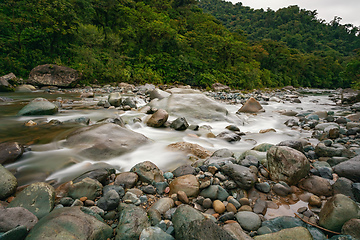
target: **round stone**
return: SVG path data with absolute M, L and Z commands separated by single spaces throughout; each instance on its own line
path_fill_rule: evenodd
M 225 209 L 225 205 L 219 200 L 215 200 L 213 203 L 213 207 L 215 211 L 216 212 L 220 214 L 224 213 L 226 208 Z
M 248 211 L 241 211 L 243 212 L 238 212 L 235 216 L 237 220 L 243 229 L 249 231 L 256 231 L 261 225 L 261 220 L 259 216 L 255 213 Z

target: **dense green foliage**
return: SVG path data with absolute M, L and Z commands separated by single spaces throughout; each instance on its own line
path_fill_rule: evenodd
M 276 16 L 278 12 L 268 11 L 259 13 L 257 22 L 241 20 L 245 16 L 251 20 L 255 11 L 247 8 L 241 13 L 243 7 L 216 0 L 201 1 L 201 7 L 214 14 L 219 20 L 208 14 L 204 14 L 194 0 L 7 0 L 0 3 L 0 75 L 11 72 L 26 79 L 31 69 L 40 64 L 50 63 L 68 66 L 76 69 L 82 73 L 82 84 L 120 82 L 142 83 L 149 82 L 157 84 L 182 83 L 205 87 L 218 82 L 237 88 L 277 87 L 286 85 L 320 87 L 346 87 L 359 80 L 359 59 L 353 50 L 358 48 L 359 39 L 355 32 L 335 21 L 331 26 L 316 20 L 316 14 L 293 7 L 282 11 L 291 20 L 285 38 L 271 38 L 275 30 L 281 29 L 286 19 L 274 20 L 274 28 L 255 27 L 256 31 L 251 29 L 269 14 Z M 314 32 L 308 33 L 305 26 L 313 24 L 316 34 L 327 36 L 319 41 Z M 225 10 L 218 13 L 209 10 L 206 5 Z M 291 27 L 298 20 L 299 29 L 305 28 L 304 33 Z M 228 23 L 228 13 L 236 23 Z M 304 13 L 308 17 L 301 21 Z M 227 8 L 234 12 L 227 13 Z M 230 30 L 224 27 L 221 20 Z M 295 37 L 290 45 L 291 37 Z

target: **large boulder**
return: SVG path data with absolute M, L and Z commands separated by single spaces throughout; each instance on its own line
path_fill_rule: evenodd
M 188 205 L 180 205 L 176 210 L 172 218 L 172 221 L 174 225 L 176 239 L 190 240 L 191 239 L 199 239 L 216 240 L 220 239 L 225 240 L 233 240 L 234 238 L 227 232 L 216 224 L 210 219 L 206 219 L 202 214 L 193 208 Z
M 38 218 L 32 213 L 26 209 L 22 207 L 15 207 L 13 208 L 8 208 L 0 209 L 0 232 L 6 232 L 18 226 L 26 226 L 27 230 L 31 230 L 35 225 L 38 221 Z
M 274 181 L 284 181 L 290 185 L 294 185 L 298 183 L 301 179 L 308 175 L 310 168 L 310 164 L 308 160 L 304 154 L 299 151 L 289 147 L 285 146 L 273 146 L 268 150 L 267 155 L 268 165 L 268 169 L 270 173 L 270 178 Z
M 352 200 L 346 196 L 341 194 L 337 194 L 327 201 L 321 210 L 319 216 L 319 225 L 325 228 L 333 231 L 340 232 L 344 223 L 351 219 L 359 217 L 360 210 L 358 205 Z
M 226 108 L 219 103 L 212 99 L 197 91 L 189 89 L 170 89 L 171 95 L 160 100 L 156 99 L 152 100 L 149 105 L 158 109 L 163 109 L 167 111 L 171 117 L 182 117 L 186 118 L 189 122 L 208 121 L 222 121 L 237 122 L 241 122 L 237 117 L 229 113 Z
M 9 196 L 15 192 L 17 187 L 17 181 L 14 175 L 5 168 L 0 164 L 0 174 L 1 178 L 0 183 L 0 200 L 1 200 Z
M 116 235 L 115 240 L 137 240 L 144 229 L 150 226 L 147 215 L 144 209 L 138 206 L 132 205 L 134 204 L 129 204 L 121 203 L 118 208 L 120 212 L 119 222 L 116 231 Z
M 345 235 L 349 235 L 353 237 L 355 239 L 360 239 L 360 230 L 359 232 L 360 226 L 360 219 L 352 219 L 348 221 L 343 225 L 341 232 Z
M 221 171 L 227 175 L 234 180 L 237 185 L 242 189 L 248 190 L 249 189 L 254 186 L 254 185 L 256 181 L 257 180 L 255 175 L 251 172 L 249 168 L 236 164 L 231 163 L 227 163 L 221 167 Z
M 39 219 L 45 216 L 51 212 L 54 206 L 55 200 L 55 191 L 53 187 L 48 184 L 43 182 L 35 183 L 30 185 L 18 194 L 16 196 L 11 202 L 8 206 L 9 208 L 14 207 L 21 207 L 25 208 L 35 215 Z
M 92 200 L 100 196 L 103 188 L 102 184 L 97 180 L 93 179 L 87 177 L 76 183 L 70 182 L 68 191 L 68 195 L 73 198 L 75 199 L 79 199 L 83 197 L 87 197 L 87 199 Z
M 199 193 L 199 189 L 200 185 L 197 179 L 194 175 L 185 175 L 174 179 L 170 184 L 170 194 L 172 194 L 176 193 L 181 190 L 182 191 L 184 191 L 187 196 L 190 197 L 197 197 L 197 196 Z
M 299 187 L 318 196 L 331 196 L 333 191 L 332 192 L 332 187 L 329 181 L 327 179 L 317 176 L 313 175 L 308 178 L 301 180 L 299 184 Z
M 79 78 L 79 76 L 78 72 L 74 69 L 63 66 L 61 66 L 50 64 L 46 64 L 44 65 L 40 65 L 31 70 L 29 77 L 28 82 L 35 85 L 39 85 L 41 86 L 46 85 L 62 87 L 67 87 L 71 85 L 76 82 Z
M 0 77 L 0 92 L 5 92 L 12 91 L 14 90 L 12 85 L 8 82 L 11 80 L 16 79 L 16 78 L 15 74 L 11 73 Z
M 152 184 L 154 182 L 163 182 L 164 180 L 163 174 L 161 170 L 153 163 L 149 161 L 145 161 L 135 165 L 130 171 L 136 173 L 141 181 Z
M 30 232 L 26 239 L 27 240 L 36 240 L 40 239 L 53 240 L 60 240 L 69 239 L 86 240 L 90 239 L 97 240 L 104 240 L 108 239 L 112 237 L 112 228 L 102 221 L 97 218 L 86 213 L 84 208 L 80 207 L 68 207 L 56 209 L 49 214 L 45 217 L 40 220 Z
M 108 159 L 119 156 L 125 153 L 132 151 L 138 147 L 148 143 L 149 139 L 143 135 L 122 127 L 118 125 L 111 123 L 105 123 L 81 128 L 68 135 L 64 144 L 65 147 L 74 148 L 79 150 L 81 155 L 89 158 L 95 160 L 103 160 Z
M 199 158 L 203 159 L 207 158 L 211 156 L 212 152 L 197 144 L 185 142 L 175 142 L 177 143 L 173 143 L 167 146 L 167 149 L 171 150 L 180 151 L 184 152 L 188 154 L 191 154 Z
M 166 111 L 167 110 L 161 109 L 159 109 L 148 119 L 147 124 L 149 127 L 153 127 L 157 128 L 162 127 L 167 120 L 169 115 Z
M 355 182 L 360 182 L 360 156 L 358 156 L 356 157 L 338 164 L 333 168 L 335 173 L 339 175 L 340 177 L 344 177 L 349 179 Z
M 302 227 L 297 227 L 293 228 L 290 228 L 284 229 L 280 231 L 273 233 L 266 234 L 254 237 L 255 240 L 272 240 L 276 239 L 287 240 L 299 239 L 306 240 L 313 240 L 313 238 L 309 231 L 306 228 Z
M 254 113 L 263 112 L 264 110 L 260 103 L 252 97 L 248 99 L 244 104 L 238 111 L 238 113 Z
M 28 104 L 21 109 L 18 113 L 18 115 L 52 115 L 58 112 L 58 106 L 50 102 L 46 99 L 42 98 L 37 98 L 33 100 Z

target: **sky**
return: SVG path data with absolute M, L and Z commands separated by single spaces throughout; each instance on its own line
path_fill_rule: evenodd
M 342 18 L 339 24 L 347 24 L 349 23 L 354 25 L 360 27 L 360 0 L 225 0 L 233 3 L 242 2 L 243 6 L 248 6 L 252 8 L 257 9 L 263 8 L 265 10 L 269 7 L 273 10 L 277 10 L 280 8 L 287 7 L 291 5 L 299 5 L 300 9 L 313 10 L 317 10 L 318 15 L 317 16 L 318 19 L 322 19 L 328 22 L 334 19 L 334 15 Z

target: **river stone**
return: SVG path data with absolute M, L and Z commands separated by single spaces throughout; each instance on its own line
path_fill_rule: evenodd
M 197 179 L 194 175 L 185 175 L 174 179 L 170 184 L 169 186 L 170 188 L 170 195 L 178 192 L 179 191 L 184 191 L 188 197 L 197 197 L 199 193 L 199 189 L 200 185 Z
M 112 92 L 114 93 L 110 93 L 108 98 L 108 102 L 109 102 L 111 106 L 119 107 L 121 104 L 122 98 L 120 93 L 118 92 Z
M 183 117 L 179 117 L 170 124 L 170 128 L 172 128 L 178 131 L 186 130 L 189 126 L 189 125 L 185 118 Z
M 33 100 L 28 104 L 21 109 L 18 113 L 18 115 L 50 115 L 54 114 L 58 112 L 58 107 L 54 104 L 50 102 L 46 99 L 42 98 L 37 98 Z
M 74 184 L 75 183 L 80 181 L 88 177 L 89 178 L 97 180 L 102 184 L 105 185 L 109 184 L 110 175 L 115 174 L 115 169 L 111 168 L 95 168 L 96 169 L 91 169 L 88 171 L 73 179 Z M 96 167 L 96 164 L 94 164 L 95 166 Z
M 224 213 L 226 209 L 224 203 L 219 200 L 214 200 L 212 204 L 213 208 L 215 211 L 216 212 L 220 214 Z
M 274 183 L 273 190 L 277 195 L 282 196 L 286 196 L 291 193 L 292 193 L 292 191 L 291 187 L 286 184 L 276 183 L 275 185 Z
M 78 72 L 74 69 L 68 67 L 51 64 L 46 64 L 44 65 L 40 65 L 32 69 L 29 75 L 28 82 L 35 85 L 45 86 L 50 86 L 67 87 L 74 84 L 79 78 Z
M 80 155 L 95 160 L 104 160 L 119 156 L 123 154 L 131 151 L 145 144 L 149 143 L 149 139 L 143 135 L 122 127 L 112 123 L 105 123 L 103 124 L 98 124 L 81 128 L 68 135 L 64 144 L 66 147 L 78 149 Z
M 248 231 L 256 231 L 261 225 L 261 221 L 260 217 L 256 213 L 248 211 L 243 211 L 236 213 L 235 216 L 237 220 L 242 228 Z
M 117 176 L 114 183 L 116 185 L 122 185 L 126 188 L 131 188 L 135 186 L 138 180 L 138 176 L 136 173 L 132 172 L 124 172 L 117 175 Z
M 346 196 L 341 194 L 337 194 L 327 201 L 321 210 L 319 216 L 319 225 L 325 228 L 333 231 L 340 232 L 341 229 L 345 222 L 351 219 L 359 217 L 360 210 L 356 203 L 352 200 Z
M 308 160 L 304 154 L 299 151 L 289 147 L 285 146 L 273 146 L 268 150 L 267 155 L 268 165 L 268 169 L 270 173 L 270 178 L 274 181 L 284 181 L 290 185 L 294 185 L 296 184 L 309 173 L 310 169 L 310 164 Z
M 237 113 L 242 113 L 240 112 L 247 113 L 257 113 L 263 111 L 265 111 L 264 110 L 260 103 L 252 97 L 248 99 L 244 104 L 238 111 Z
M 0 164 L 4 164 L 11 163 L 15 161 L 22 156 L 22 155 L 24 151 L 24 147 L 19 144 L 20 143 L 14 142 L 3 142 L 5 143 L 0 143 Z
M 106 211 L 110 211 L 116 209 L 120 201 L 120 197 L 118 193 L 114 190 L 109 190 L 108 192 L 104 193 L 104 194 L 98 201 L 96 205 L 100 208 Z
M 142 231 L 139 239 L 142 240 L 175 240 L 174 237 L 167 233 L 162 230 L 161 228 L 157 227 L 150 227 L 143 229 L 143 231 Z
M 303 145 L 301 141 L 291 140 L 285 140 L 287 141 L 283 141 L 276 145 L 279 146 L 287 146 L 297 150 L 301 152 L 304 152 Z
M 17 180 L 11 172 L 10 172 L 4 167 L 0 164 L 0 174 L 1 178 L 0 183 L 0 200 L 5 198 L 11 195 L 16 191 L 17 185 Z
M 353 158 L 347 161 L 341 162 L 343 163 L 338 164 L 333 168 L 335 173 L 339 175 L 340 177 L 344 177 L 349 179 L 355 182 L 360 182 L 360 161 L 357 156 L 356 158 Z
M 143 181 L 141 182 L 146 182 L 151 184 L 154 182 L 163 182 L 164 180 L 163 174 L 161 170 L 153 163 L 149 161 L 145 161 L 140 163 L 139 163 L 132 167 L 130 171 L 133 172 L 134 172 L 139 176 L 139 180 Z
M 168 97 L 161 100 L 160 101 L 156 99 L 151 101 L 149 104 L 151 107 L 155 107 L 159 109 L 165 109 L 171 116 L 178 117 L 185 117 L 189 121 L 224 121 L 233 122 L 241 124 L 243 122 L 238 118 L 230 113 L 228 111 L 223 105 L 212 99 L 206 96 L 202 93 L 198 91 L 183 89 L 171 89 L 171 96 Z
M 75 199 L 79 199 L 83 197 L 87 197 L 87 199 L 92 200 L 100 196 L 103 188 L 102 184 L 98 181 L 94 179 L 88 178 L 86 178 L 76 183 L 70 182 L 68 193 L 69 196 Z
M 11 202 L 8 206 L 8 208 L 17 207 L 21 207 L 25 208 L 35 215 L 39 219 L 45 216 L 53 209 L 55 200 L 55 191 L 53 187 L 48 184 L 43 182 L 34 183 L 25 188 L 24 190 L 17 194 L 15 198 Z
M 323 143 L 321 142 L 317 144 L 317 145 L 315 148 L 315 152 L 318 157 L 331 157 L 342 156 L 343 152 L 345 149 L 345 147 L 341 145 L 335 145 L 335 144 L 331 146 L 327 146 Z
M 163 214 L 175 206 L 174 201 L 173 199 L 166 197 L 162 198 L 161 198 L 154 203 L 151 207 L 150 209 L 152 209 L 156 210 L 161 214 Z
M 159 100 L 161 100 L 161 99 L 169 97 L 171 94 L 162 90 L 158 89 L 154 89 L 150 91 L 149 90 L 149 94 L 150 100 L 152 100 L 156 98 Z
M 272 240 L 276 239 L 287 240 L 293 240 L 294 238 L 304 240 L 313 240 L 313 238 L 309 231 L 306 228 L 302 227 L 296 227 L 294 228 L 290 228 L 284 229 L 280 231 L 263 235 L 257 236 L 254 237 L 255 240 Z
M 108 225 L 94 217 L 84 212 L 85 208 L 79 207 L 68 207 L 56 209 L 46 216 L 40 220 L 30 232 L 26 239 L 26 240 L 51 239 L 57 239 L 61 240 L 66 239 L 72 239 L 85 240 L 90 239 L 105 240 L 112 237 L 112 229 Z
M 332 187 L 329 181 L 327 179 L 317 176 L 313 175 L 308 178 L 304 179 L 299 183 L 299 187 L 318 196 L 331 196 L 333 191 Z
M 201 239 L 216 240 L 221 239 L 228 240 L 233 239 L 228 233 L 216 224 L 210 219 L 206 219 L 202 214 L 193 208 L 188 205 L 180 205 L 176 210 L 172 218 L 172 221 L 174 225 L 176 239 L 182 239 L 186 240 L 195 239 Z
M 180 151 L 184 152 L 188 154 L 191 154 L 199 158 L 204 159 L 210 157 L 212 154 L 212 152 L 197 144 L 190 143 L 186 142 L 177 142 L 168 145 L 167 148 L 171 150 Z
M 174 177 L 179 177 L 185 175 L 191 174 L 195 174 L 196 172 L 194 166 L 193 168 L 190 164 L 187 164 L 180 166 L 173 171 L 172 172 L 172 173 Z
M 240 240 L 251 240 L 252 238 L 247 235 L 242 229 L 238 222 L 233 221 L 233 222 L 228 223 L 223 226 L 223 229 L 228 232 L 233 239 Z
M 271 189 L 271 187 L 269 183 L 268 182 L 264 182 L 262 183 L 257 183 L 255 184 L 255 188 L 260 191 L 265 193 L 269 193 Z
M 332 127 L 336 128 L 340 128 L 339 124 L 331 122 L 329 123 L 321 123 L 316 125 L 314 129 L 316 130 L 320 130 L 323 131 L 327 128 L 331 127 L 332 129 Z
M 157 128 L 162 127 L 167 120 L 169 115 L 164 109 L 159 109 L 148 119 L 147 124 L 147 126 Z
M 350 180 L 346 178 L 342 177 L 341 177 L 332 185 L 333 187 L 333 191 L 334 195 L 337 194 L 341 194 L 345 195 L 349 197 L 353 200 L 355 201 L 355 199 L 354 195 L 352 191 L 352 187 L 353 181 Z
M 247 190 L 254 186 L 256 179 L 255 175 L 253 174 L 249 168 L 235 164 L 231 163 L 228 163 L 221 167 L 221 171 L 225 174 L 227 175 L 234 180 L 237 185 L 242 189 Z
M 28 210 L 22 207 L 15 207 L 11 208 L 7 208 L 1 209 L 0 207 L 0 232 L 6 232 L 16 227 L 21 225 L 26 227 L 28 231 L 32 229 L 38 221 L 38 218 L 32 213 Z
M 137 240 L 144 229 L 150 226 L 147 215 L 144 209 L 140 207 L 130 204 L 120 203 L 118 209 L 120 212 L 119 222 L 116 229 L 116 233 L 115 240 Z
M 360 202 L 360 183 L 353 183 L 351 187 L 353 188 L 351 189 L 354 196 L 354 199 L 358 202 Z
M 349 235 L 353 237 L 355 239 L 360 239 L 360 230 L 359 232 L 360 226 L 360 219 L 351 219 L 345 223 L 342 228 L 341 233 L 345 235 Z
M 260 144 L 256 146 L 253 148 L 251 149 L 253 150 L 261 152 L 266 152 L 273 146 L 275 145 L 268 143 L 263 143 L 261 144 Z

